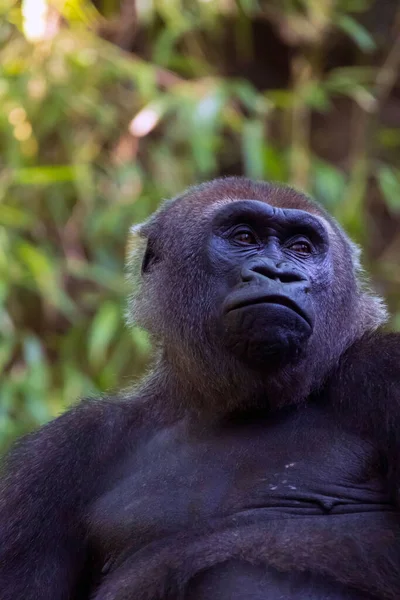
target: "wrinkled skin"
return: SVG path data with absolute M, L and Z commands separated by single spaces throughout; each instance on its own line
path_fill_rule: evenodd
M 376 331 L 386 320 L 385 308 L 360 277 L 357 250 L 332 218 L 308 198 L 289 189 L 232 177 L 195 187 L 163 207 L 146 223 L 136 228 L 131 263 L 133 294 L 129 304 L 132 319 L 150 332 L 157 348 L 152 371 L 132 395 L 84 402 L 21 442 L 8 456 L 0 492 L 0 587 L 2 600 L 145 600 L 248 600 L 394 600 L 400 597 L 400 527 L 398 501 L 400 344 L 398 335 Z
M 303 211 L 275 209 L 266 204 L 252 200 L 238 202 L 220 209 L 214 216 L 211 239 L 208 248 L 208 255 L 211 267 L 218 272 L 220 295 L 222 307 L 217 303 L 216 327 L 226 348 L 252 368 L 265 368 L 270 363 L 286 363 L 306 350 L 309 339 L 313 332 L 315 319 L 314 305 L 318 305 L 318 291 L 320 287 L 327 287 L 330 278 L 321 269 L 331 270 L 328 252 L 328 240 L 324 229 L 316 218 Z

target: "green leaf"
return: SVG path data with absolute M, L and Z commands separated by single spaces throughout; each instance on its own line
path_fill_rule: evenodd
M 14 183 L 22 185 L 47 185 L 56 183 L 74 181 L 75 179 L 77 166 L 73 165 L 60 165 L 56 166 L 29 167 L 14 170 L 13 175 Z
M 149 355 L 151 348 L 151 344 L 150 339 L 148 333 L 144 330 L 137 327 L 133 327 L 131 331 L 131 336 L 139 355 Z
M 393 328 L 395 331 L 400 332 L 400 312 L 399 312 L 395 314 L 392 320 Z
M 353 13 L 358 12 L 363 12 L 367 10 L 371 7 L 373 0 L 339 0 L 336 11 L 340 12 L 344 11 Z
M 250 111 L 255 111 L 258 109 L 260 96 L 266 106 L 268 104 L 265 98 L 259 94 L 255 88 L 246 80 L 242 81 L 234 82 L 231 86 L 233 92 L 239 99 L 242 103 L 244 107 Z
M 242 139 L 242 152 L 246 175 L 255 178 L 262 178 L 264 174 L 264 153 L 264 125 L 262 121 L 256 119 L 245 121 L 243 126 Z
M 312 165 L 313 192 L 318 200 L 329 209 L 333 209 L 337 203 L 341 201 L 345 192 L 346 186 L 346 178 L 342 172 L 327 162 L 321 160 L 315 159 Z
M 202 97 L 200 101 L 196 102 L 194 107 L 190 110 L 190 106 L 187 107 L 190 111 L 189 117 L 191 130 L 190 135 L 190 142 L 195 160 L 199 171 L 205 175 L 211 174 L 216 170 L 215 149 L 215 142 L 220 120 L 219 118 L 225 99 L 225 94 L 223 88 L 214 88 L 212 91 Z
M 18 229 L 26 229 L 30 227 L 33 223 L 33 219 L 32 215 L 23 210 L 10 205 L 0 204 L 0 225 L 3 226 Z
M 29 335 L 25 337 L 23 342 L 24 358 L 27 364 L 31 366 L 43 361 L 43 350 L 40 341 L 34 336 Z
M 391 128 L 387 127 L 382 127 L 378 132 L 378 137 L 379 143 L 383 145 L 386 148 L 394 149 L 400 147 L 400 129 L 396 127 Z
M 295 101 L 295 98 L 293 94 L 290 90 L 282 90 L 272 90 L 265 93 L 266 99 L 270 101 L 272 105 L 283 110 L 288 110 L 292 108 Z
M 354 19 L 348 15 L 340 15 L 337 22 L 338 26 L 358 45 L 360 49 L 367 53 L 375 50 L 376 46 L 375 42 L 371 35 L 367 30 L 367 29 Z
M 384 165 L 379 168 L 377 175 L 379 186 L 384 197 L 387 206 L 393 213 L 400 214 L 400 170 Z
M 279 182 L 287 181 L 289 176 L 287 159 L 285 158 L 285 154 L 270 144 L 267 146 L 264 144 L 263 160 L 264 164 L 264 176 L 271 180 Z
M 323 112 L 327 111 L 330 107 L 330 104 L 328 96 L 326 92 L 323 88 L 320 81 L 312 81 L 304 88 L 302 93 L 305 103 L 310 107 L 316 110 Z
M 120 309 L 115 303 L 107 302 L 101 306 L 92 322 L 91 330 L 89 334 L 88 349 L 89 362 L 94 366 L 104 363 L 107 351 L 110 344 L 117 331 L 120 321 Z
M 40 248 L 35 247 L 34 245 L 21 239 L 16 245 L 16 253 L 18 258 L 26 268 L 34 283 L 47 303 L 57 307 L 60 310 L 67 316 L 72 317 L 75 312 L 75 305 L 61 287 L 59 277 L 59 269 L 57 263 Z
M 9 339 L 5 339 L 2 333 L 2 339 L 0 339 L 0 373 L 2 373 L 6 365 L 12 356 L 15 346 L 15 342 L 13 338 Z

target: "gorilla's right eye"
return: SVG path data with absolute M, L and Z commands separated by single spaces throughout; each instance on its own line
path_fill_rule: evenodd
M 259 243 L 258 242 L 255 236 L 252 232 L 247 229 L 246 230 L 242 229 L 244 230 L 237 230 L 233 233 L 232 238 L 234 241 L 244 245 L 256 245 Z

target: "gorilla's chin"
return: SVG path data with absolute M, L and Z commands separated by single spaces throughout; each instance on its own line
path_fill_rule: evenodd
M 300 359 L 306 349 L 308 341 L 313 331 L 312 325 L 300 314 L 291 308 L 283 305 L 268 302 L 240 307 L 225 313 L 223 319 L 223 342 L 226 348 L 239 359 L 255 369 L 266 369 L 270 366 L 276 368 L 277 364 L 285 364 L 294 362 Z

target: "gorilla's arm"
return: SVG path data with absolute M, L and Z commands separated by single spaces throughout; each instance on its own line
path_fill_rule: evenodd
M 398 575 L 398 555 L 396 542 L 400 529 L 389 529 L 380 521 L 367 523 L 362 519 L 355 531 L 353 515 L 344 516 L 340 527 L 328 521 L 308 517 L 271 520 L 270 516 L 259 515 L 257 508 L 253 514 L 240 513 L 211 520 L 205 528 L 189 530 L 151 543 L 139 550 L 128 548 L 94 595 L 92 600 L 152 600 L 156 598 L 175 598 L 192 597 L 187 588 L 193 578 L 213 567 L 228 561 L 237 559 L 253 564 L 266 564 L 280 572 L 313 572 L 356 589 L 374 593 L 381 598 L 390 599 L 399 598 L 400 586 Z M 340 560 L 332 560 L 338 547 L 340 547 Z
M 354 430 L 358 430 L 374 440 L 381 451 L 383 458 L 387 461 L 388 477 L 395 498 L 400 505 L 400 341 L 400 334 L 379 332 L 367 334 L 351 346 L 342 357 L 338 368 L 334 373 L 329 384 L 329 401 L 340 413 L 346 423 Z
M 124 405 L 102 400 L 85 402 L 21 441 L 8 457 L 4 466 L 0 486 L 0 593 L 2 600 L 15 600 L 19 598 L 26 600 L 66 600 L 73 597 L 74 590 L 85 563 L 85 533 L 81 519 L 82 513 L 89 500 L 94 498 L 104 484 L 108 469 L 122 450 L 121 440 L 129 437 L 130 418 Z

